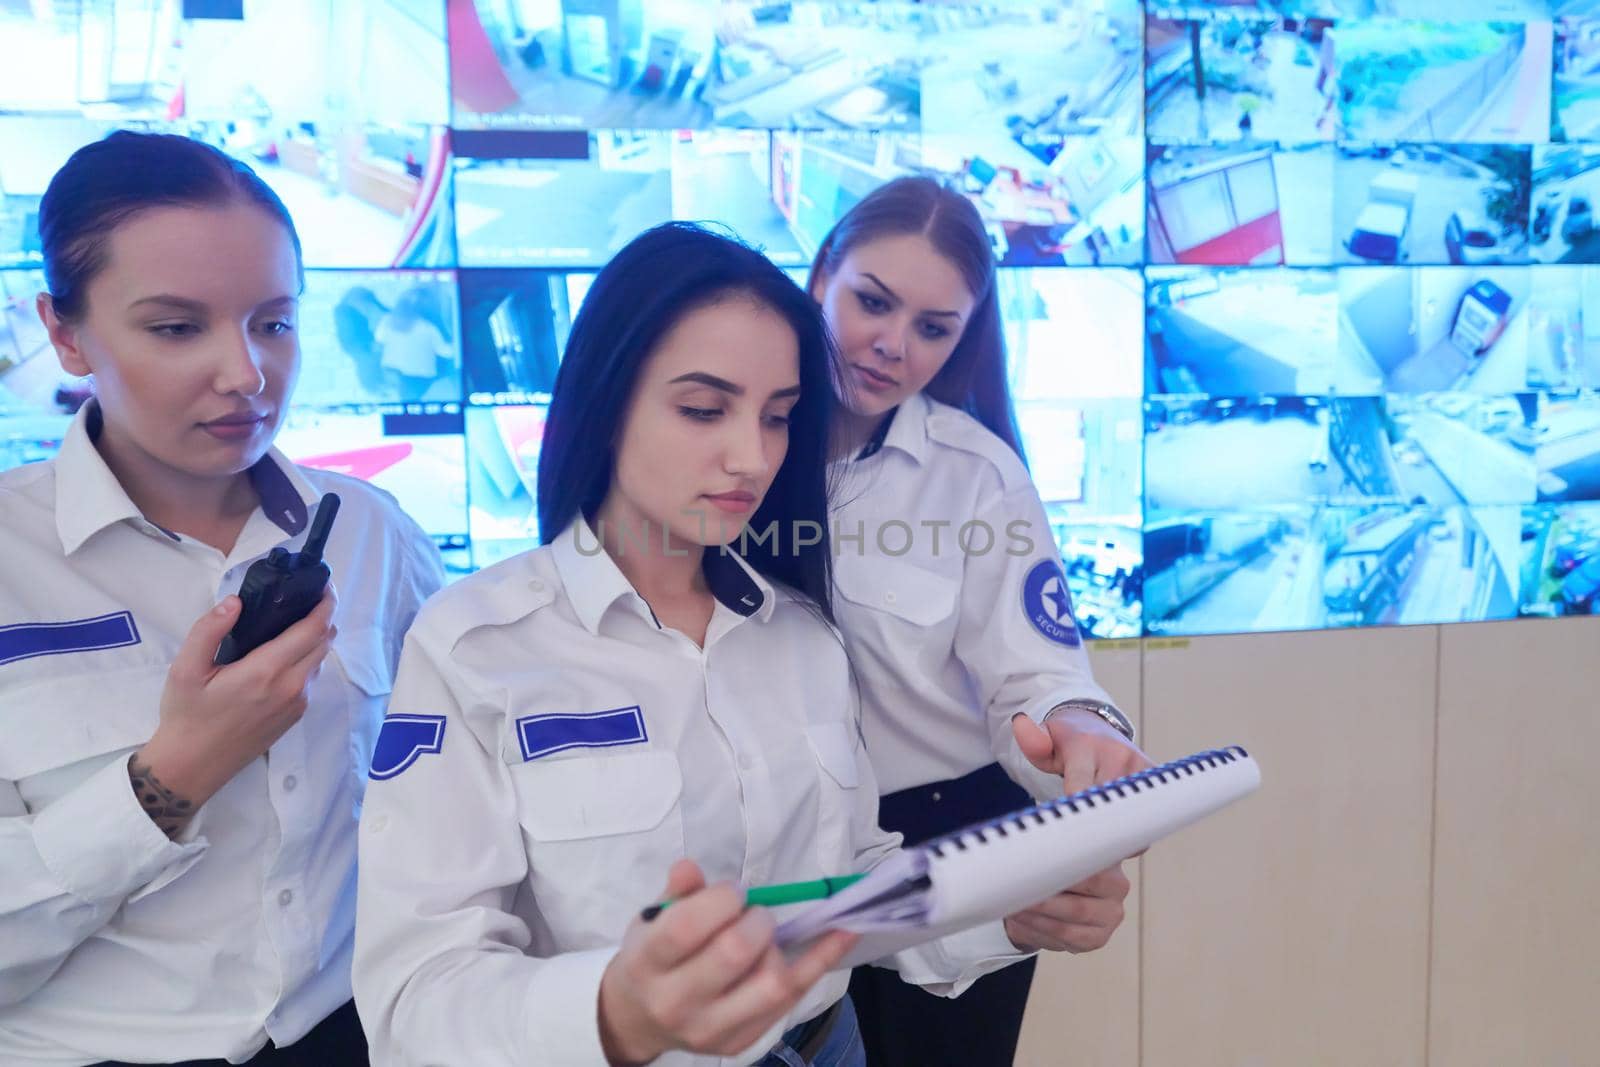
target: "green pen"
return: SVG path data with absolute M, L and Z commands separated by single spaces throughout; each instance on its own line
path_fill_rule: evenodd
M 757 887 L 752 887 L 746 891 L 746 907 L 770 907 L 825 899 L 862 879 L 865 874 L 853 874 L 799 882 Z M 670 899 L 649 906 L 642 910 L 641 917 L 646 922 L 650 921 L 672 904 Z

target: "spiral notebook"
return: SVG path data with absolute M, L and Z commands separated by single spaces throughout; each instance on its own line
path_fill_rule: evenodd
M 796 949 L 833 928 L 860 933 L 862 939 L 840 968 L 880 959 L 903 949 L 1011 914 L 1080 882 L 1257 789 L 1260 779 L 1258 766 L 1242 747 L 1204 751 L 948 834 L 892 855 L 857 883 L 827 899 L 799 907 L 781 922 L 776 934 L 780 945 Z

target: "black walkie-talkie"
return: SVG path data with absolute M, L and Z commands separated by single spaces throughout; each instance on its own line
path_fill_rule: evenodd
M 320 601 L 331 575 L 321 556 L 341 501 L 337 494 L 327 493 L 322 498 L 304 546 L 299 552 L 291 552 L 281 547 L 274 548 L 267 557 L 250 565 L 238 591 L 243 608 L 233 628 L 221 643 L 215 659 L 217 666 L 233 663 L 257 647 L 278 636 L 296 622 L 306 617 Z

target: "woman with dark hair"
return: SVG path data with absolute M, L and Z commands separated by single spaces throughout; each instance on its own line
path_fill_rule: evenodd
M 883 185 L 854 206 L 833 228 L 816 254 L 809 285 L 839 343 L 843 365 L 832 444 L 836 489 L 833 523 L 838 620 L 860 685 L 864 738 L 882 789 L 880 823 L 913 844 L 972 822 L 1146 767 L 1127 720 L 1092 678 L 1050 525 L 1025 465 L 1009 390 L 993 253 L 978 212 L 965 197 L 930 178 L 909 176 Z M 1031 959 L 985 977 L 956 1001 L 935 998 L 876 967 L 857 968 L 851 986 L 871 1063 L 886 1066 L 938 1063 L 1011 1064 L 1033 970 Z M 1120 921 L 1128 882 L 1116 867 L 1035 911 L 1007 919 L 1008 934 L 1018 947 L 1088 952 L 1102 946 Z
M 860 741 L 848 665 L 831 619 L 826 469 L 834 364 L 815 303 L 757 251 L 694 226 L 668 223 L 633 240 L 598 275 L 577 318 L 555 385 L 539 466 L 538 507 L 543 546 L 462 580 L 423 609 L 407 641 L 363 819 L 355 991 L 376 1056 L 387 1064 L 709 1064 L 722 1062 L 860 1067 L 863 1057 L 839 962 L 854 939 L 836 932 L 787 963 L 765 909 L 745 909 L 738 885 L 804 880 L 872 867 L 898 847 L 875 823 L 877 791 Z M 1020 955 L 997 921 L 893 957 L 908 979 L 951 994 Z M 651 922 L 639 910 L 664 896 L 676 902 Z
M 303 282 L 298 237 L 280 201 L 248 168 L 210 147 L 181 137 L 119 132 L 77 151 L 51 181 L 40 207 L 47 287 L 36 303 L 63 369 L 95 381 L 56 458 L 0 475 L 0 870 L 0 1060 L 9 1065 L 119 1063 L 365 1064 L 367 1051 L 350 996 L 357 819 L 366 767 L 404 628 L 442 576 L 434 546 L 388 497 L 350 478 L 298 468 L 271 447 L 299 368 L 295 310 Z M 301 546 L 326 491 L 343 498 L 324 556 L 338 584 L 307 617 L 225 667 L 213 661 L 242 608 L 235 592 L 252 561 Z

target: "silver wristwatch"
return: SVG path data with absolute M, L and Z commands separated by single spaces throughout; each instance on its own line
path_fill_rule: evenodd
M 1128 740 L 1129 744 L 1136 743 L 1135 732 L 1132 724 L 1120 710 L 1110 703 L 1089 699 L 1073 699 L 1061 703 L 1051 710 L 1071 708 L 1085 710 L 1093 713 L 1115 729 Z

